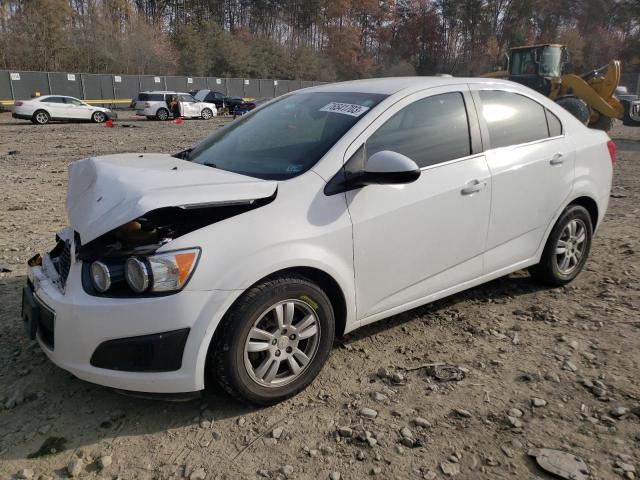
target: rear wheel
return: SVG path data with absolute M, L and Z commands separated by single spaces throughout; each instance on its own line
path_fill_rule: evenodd
M 589 121 L 590 115 L 590 111 L 588 105 L 582 100 L 576 97 L 562 97 L 555 102 L 557 103 L 568 111 L 582 123 L 587 126 Z
M 35 124 L 42 125 L 49 123 L 50 119 L 50 116 L 46 111 L 42 110 L 37 110 L 33 115 L 32 120 Z
M 209 353 L 209 370 L 222 387 L 237 398 L 251 403 L 265 405 L 276 403 L 293 396 L 308 386 L 318 374 L 329 355 L 334 339 L 335 322 L 333 308 L 326 294 L 315 284 L 302 276 L 289 275 L 273 278 L 255 286 L 243 294 L 218 327 L 216 336 Z
M 162 108 L 157 111 L 156 116 L 157 119 L 162 121 L 166 121 L 169 117 L 169 113 L 167 109 L 163 108 Z
M 106 121 L 107 117 L 105 113 L 100 111 L 97 111 L 92 114 L 92 121 L 95 123 L 102 123 Z
M 613 119 L 602 114 L 600 114 L 599 119 L 588 126 L 591 128 L 598 129 L 607 132 L 613 127 Z
M 543 284 L 553 286 L 560 286 L 570 282 L 579 274 L 587 260 L 591 245 L 593 232 L 593 228 L 590 214 L 585 208 L 579 205 L 570 205 L 561 215 L 548 238 L 539 264 L 529 268 L 530 273 L 534 279 Z

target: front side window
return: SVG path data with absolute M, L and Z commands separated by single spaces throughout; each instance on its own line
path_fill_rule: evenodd
M 544 107 L 528 97 L 515 93 L 497 90 L 481 90 L 479 94 L 482 106 L 482 115 L 488 127 L 490 140 L 491 148 L 497 148 L 525 143 L 550 137 Z
M 188 157 L 191 161 L 225 170 L 259 178 L 283 180 L 297 176 L 314 166 L 341 137 L 387 95 L 350 92 L 306 92 L 284 96 L 217 131 L 193 148 Z
M 517 50 L 512 52 L 511 61 L 511 75 L 527 75 L 536 74 L 537 68 L 534 52 L 533 50 L 529 50 L 519 51 Z
M 79 100 L 74 98 L 66 97 L 64 98 L 65 102 L 65 103 L 77 106 L 80 106 L 84 104 Z
M 428 97 L 417 101 L 399 111 L 382 125 L 366 142 L 366 158 L 381 150 L 388 150 L 403 154 L 416 162 L 420 168 L 471 155 L 471 147 L 469 125 L 463 95 L 457 91 Z
M 193 96 L 189 95 L 180 95 L 179 98 L 181 102 L 191 103 L 195 103 L 196 101 Z

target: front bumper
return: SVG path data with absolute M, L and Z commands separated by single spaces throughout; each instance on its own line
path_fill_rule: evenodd
M 42 308 L 51 314 L 51 333 L 42 327 L 28 305 L 28 300 L 23 305 L 23 316 L 31 333 L 35 335 L 42 349 L 52 362 L 83 380 L 119 389 L 146 392 L 169 393 L 197 391 L 204 389 L 204 366 L 209 340 L 222 315 L 223 305 L 227 305 L 230 292 L 214 291 L 182 291 L 173 295 L 152 297 L 113 298 L 95 297 L 84 292 L 81 285 L 81 261 L 72 263 L 64 290 L 51 281 L 41 266 L 29 266 L 26 297 L 31 292 L 37 308 Z M 182 337 L 170 336 L 177 331 L 182 332 Z

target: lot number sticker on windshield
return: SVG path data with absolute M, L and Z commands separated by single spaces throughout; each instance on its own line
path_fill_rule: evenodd
M 319 109 L 321 111 L 344 114 L 347 115 L 357 117 L 369 110 L 369 107 L 353 104 L 342 103 L 338 102 L 332 102 Z

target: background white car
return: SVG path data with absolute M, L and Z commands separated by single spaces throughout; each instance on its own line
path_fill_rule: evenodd
M 12 110 L 12 116 L 15 118 L 30 120 L 34 123 L 42 125 L 46 124 L 51 120 L 80 121 L 91 121 L 97 123 L 102 123 L 109 119 L 117 119 L 117 114 L 108 108 L 93 106 L 73 97 L 58 95 L 48 95 L 26 100 L 21 100 L 14 103 Z
M 139 93 L 138 98 L 135 104 L 136 113 L 149 119 L 166 120 L 172 117 L 197 118 L 201 118 L 207 120 L 218 115 L 215 103 L 201 102 L 197 101 L 193 96 L 187 93 L 168 91 L 149 91 Z M 171 108 L 171 99 L 176 97 L 178 112 Z

